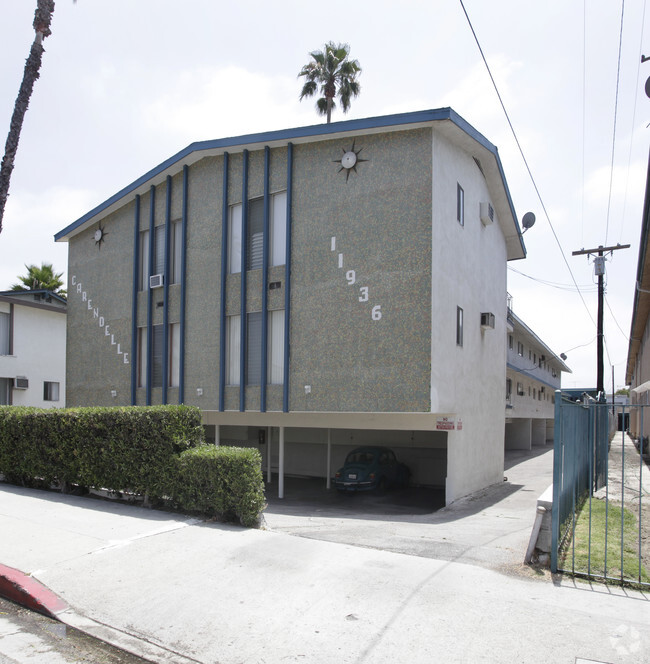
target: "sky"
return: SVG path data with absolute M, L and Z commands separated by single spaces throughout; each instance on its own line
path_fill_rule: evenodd
M 329 1 L 326 5 L 295 0 L 221 2 L 217 0 L 56 0 L 51 36 L 45 40 L 43 65 L 26 115 L 0 237 L 0 290 L 9 289 L 28 264 L 50 263 L 67 278 L 67 243 L 54 243 L 53 235 L 161 162 L 193 142 L 321 123 L 311 99 L 300 101 L 299 70 L 326 41 L 345 42 L 362 67 L 361 92 L 348 113 L 335 112 L 332 120 L 353 119 L 450 106 L 498 148 L 518 220 L 531 210 L 538 221 L 524 236 L 528 258 L 509 263 L 508 286 L 515 312 L 556 354 L 565 353 L 572 374 L 563 374 L 563 387 L 594 387 L 596 382 L 597 294 L 592 260 L 571 254 L 574 250 L 629 243 L 631 248 L 612 252 L 606 265 L 605 324 L 605 386 L 619 388 L 624 386 L 650 137 L 650 101 L 644 91 L 650 63 L 641 63 L 641 54 L 650 54 L 645 0 L 545 0 L 464 0 L 464 4 L 496 85 L 498 96 L 459 0 Z M 3 145 L 33 37 L 32 23 L 36 0 L 0 0 L 0 135 Z

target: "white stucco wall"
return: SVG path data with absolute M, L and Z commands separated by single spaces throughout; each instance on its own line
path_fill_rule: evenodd
M 471 155 L 459 150 L 434 130 L 433 147 L 432 318 L 431 371 L 431 394 L 432 412 L 454 412 L 462 421 L 462 430 L 450 431 L 448 439 L 447 503 L 488 485 L 503 480 L 504 437 L 506 326 L 506 243 L 497 219 L 490 225 L 484 226 L 480 219 L 480 203 L 491 200 L 485 179 Z M 458 305 L 464 310 L 464 339 L 462 348 L 456 345 L 456 313 Z M 457 183 L 463 188 L 465 200 L 465 222 L 463 227 L 457 221 Z M 482 330 L 479 317 L 483 311 L 495 314 L 495 329 Z
M 29 381 L 29 388 L 25 390 L 14 389 L 12 397 L 13 405 L 43 407 L 65 407 L 66 313 L 59 311 L 15 303 L 14 308 L 13 353 L 9 356 L 0 356 L 0 377 L 14 378 L 18 376 L 25 376 Z M 45 401 L 44 399 L 44 381 L 59 383 L 59 401 Z M 9 312 L 9 304 L 2 301 L 0 310 Z

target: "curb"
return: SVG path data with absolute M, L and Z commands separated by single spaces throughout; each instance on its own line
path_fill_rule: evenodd
M 32 577 L 16 569 L 0 564 L 0 595 L 18 604 L 52 618 L 56 619 L 58 614 L 69 609 L 68 604 L 45 586 Z

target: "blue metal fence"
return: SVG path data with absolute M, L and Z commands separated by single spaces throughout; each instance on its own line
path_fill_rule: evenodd
M 580 401 L 563 396 L 558 390 L 555 394 L 555 426 L 551 566 L 552 571 L 650 586 L 649 568 L 650 552 L 642 550 L 644 531 L 650 527 L 650 522 L 643 510 L 644 478 L 650 471 L 646 466 L 647 442 L 641 437 L 635 441 L 625 432 L 626 424 L 616 433 L 617 423 L 629 423 L 629 406 L 615 410 L 612 404 L 596 401 L 586 396 Z M 641 422 L 643 432 L 643 407 L 631 406 L 639 409 L 636 420 Z M 580 520 L 580 529 L 575 528 Z

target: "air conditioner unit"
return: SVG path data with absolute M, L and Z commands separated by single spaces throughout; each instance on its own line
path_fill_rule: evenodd
M 14 389 L 19 389 L 24 390 L 28 389 L 29 385 L 28 377 L 21 376 L 17 376 L 14 380 L 14 386 L 13 384 Z
M 495 325 L 495 317 L 493 313 L 485 312 L 481 314 L 481 329 L 494 329 Z
M 480 216 L 482 223 L 486 226 L 492 224 L 494 220 L 494 209 L 492 205 L 488 202 L 480 202 Z
M 149 283 L 150 289 L 153 289 L 162 287 L 164 282 L 164 274 L 157 274 L 155 275 L 151 275 L 149 279 Z

